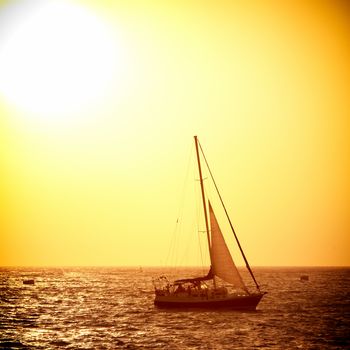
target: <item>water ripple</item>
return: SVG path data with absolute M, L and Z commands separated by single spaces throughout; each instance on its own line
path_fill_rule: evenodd
M 159 269 L 143 269 L 142 273 L 138 269 L 98 268 L 52 268 L 46 269 L 12 268 L 0 268 L 0 349 L 165 349 L 283 349 L 341 349 L 350 348 L 348 333 L 350 326 L 350 269 L 262 268 L 256 270 L 257 277 L 269 292 L 260 303 L 257 312 L 209 311 L 178 311 L 157 309 L 153 305 L 152 277 L 162 273 Z M 35 279 L 35 285 L 23 285 L 22 281 L 29 278 Z M 309 274 L 309 282 L 300 282 L 300 274 Z M 190 277 L 195 271 L 189 269 L 181 272 Z

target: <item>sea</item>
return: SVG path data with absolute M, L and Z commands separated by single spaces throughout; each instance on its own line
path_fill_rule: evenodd
M 263 290 L 268 292 L 259 304 L 256 311 L 245 312 L 239 311 L 174 310 L 159 309 L 153 305 L 154 295 L 152 279 L 160 275 L 167 274 L 171 277 L 190 277 L 202 272 L 196 268 L 167 269 L 144 267 L 131 268 L 103 267 L 70 267 L 44 268 L 0 267 L 0 349 L 350 349 L 350 268 L 317 267 L 257 267 L 252 269 Z M 34 284 L 23 284 L 24 280 L 34 279 Z M 243 273 L 245 280 L 249 277 Z

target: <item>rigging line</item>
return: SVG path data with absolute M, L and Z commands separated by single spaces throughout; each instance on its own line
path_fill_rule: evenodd
M 185 247 L 181 260 L 180 258 L 180 263 L 181 265 L 188 264 L 187 262 L 189 261 L 190 253 L 192 247 L 194 243 L 194 239 L 193 235 L 188 235 L 186 243 L 184 249 Z M 195 225 L 190 225 L 193 226 Z M 193 220 L 194 222 L 194 219 Z
M 185 198 L 186 188 L 188 185 L 188 181 L 190 170 L 190 166 L 192 163 L 194 145 L 191 143 L 188 153 L 188 158 L 186 164 L 186 170 L 184 179 L 182 187 L 181 195 L 179 203 L 176 222 L 173 230 L 171 242 L 166 259 L 166 263 L 169 262 L 169 264 L 174 264 L 174 266 L 178 266 L 178 259 L 176 259 L 176 254 L 179 249 L 179 244 L 180 238 L 183 228 L 183 214 Z
M 260 288 L 251 269 L 247 259 L 244 253 L 233 226 L 230 218 L 227 211 L 220 193 L 215 181 L 212 173 L 204 153 L 201 145 L 199 141 L 198 142 L 199 146 L 204 159 L 209 172 L 214 185 L 217 192 L 220 200 L 225 212 L 226 216 L 228 220 L 233 233 L 245 263 L 248 270 L 258 290 L 260 292 Z
M 176 231 L 178 230 L 179 224 L 178 220 L 177 220 L 174 228 L 173 231 L 171 242 L 169 247 L 167 256 L 165 261 L 165 265 L 168 265 L 169 262 L 169 266 L 174 260 L 173 251 L 176 244 L 176 239 L 175 234 L 176 236 Z
M 190 149 L 186 167 L 186 171 L 184 180 L 182 188 L 181 198 L 180 202 L 180 206 L 178 210 L 178 218 L 182 218 L 184 206 L 186 190 L 186 188 L 188 185 L 189 179 L 188 181 L 191 168 L 194 147 L 192 143 Z

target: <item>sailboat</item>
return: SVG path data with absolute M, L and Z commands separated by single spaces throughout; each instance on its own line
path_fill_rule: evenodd
M 232 224 L 221 196 L 197 136 L 194 136 L 203 209 L 210 260 L 210 267 L 208 273 L 204 276 L 180 279 L 170 282 L 165 276 L 161 276 L 153 280 L 153 284 L 155 289 L 155 296 L 154 303 L 157 307 L 164 308 L 193 308 L 216 309 L 239 310 L 255 310 L 258 304 L 266 292 L 261 291 L 251 268 L 241 246 Z M 203 177 L 202 173 L 200 151 L 208 169 L 218 195 L 239 249 L 245 262 L 248 271 L 255 285 L 255 291 L 249 291 L 240 274 L 233 260 L 229 249 L 226 243 L 212 206 L 205 196 Z

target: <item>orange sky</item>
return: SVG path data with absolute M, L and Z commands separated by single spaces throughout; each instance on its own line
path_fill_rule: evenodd
M 91 1 L 33 2 L 3 2 L 0 8 L 0 128 L 1 199 L 0 265 L 160 265 L 166 262 L 182 196 L 183 181 L 194 134 L 198 135 L 210 162 L 246 254 L 252 265 L 350 265 L 350 185 L 350 29 L 349 10 L 344 1 L 127 1 Z M 198 264 L 197 256 L 185 253 L 184 265 Z M 198 235 L 196 225 L 181 234 Z M 196 222 L 195 214 L 189 221 Z

